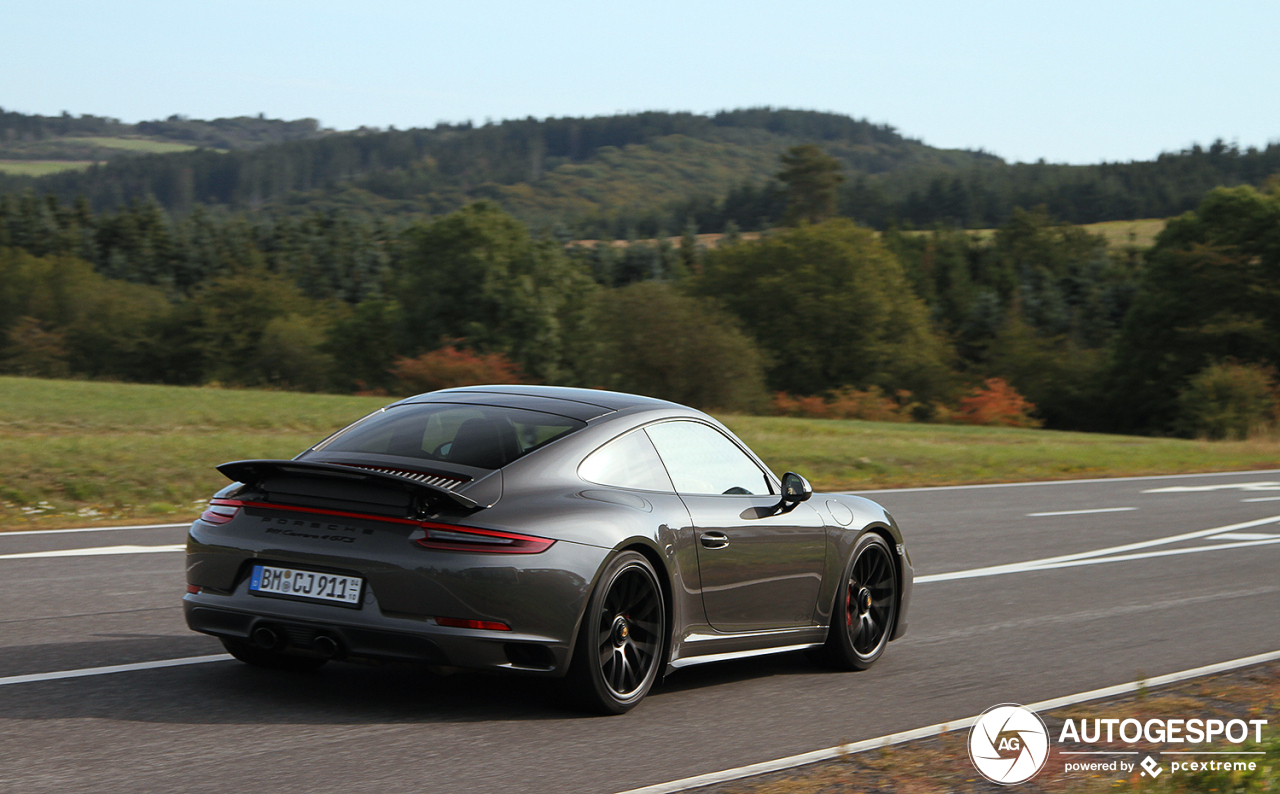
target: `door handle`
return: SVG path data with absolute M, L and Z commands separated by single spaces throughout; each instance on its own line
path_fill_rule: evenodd
M 711 549 L 721 549 L 729 546 L 729 539 L 726 534 L 719 532 L 706 532 L 701 535 L 700 540 L 701 544 L 706 548 Z

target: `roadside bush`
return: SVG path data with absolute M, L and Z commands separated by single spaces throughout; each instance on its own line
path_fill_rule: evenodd
M 1175 429 L 1184 435 L 1214 439 L 1244 439 L 1252 432 L 1272 424 L 1276 421 L 1277 400 L 1274 368 L 1226 362 L 1211 365 L 1198 372 L 1179 393 L 1176 401 L 1178 409 Z
M 1017 427 L 1039 427 L 1043 423 L 1031 415 L 1037 406 L 1024 398 L 1020 393 L 1001 378 L 990 378 L 960 401 L 958 409 L 952 416 L 952 420 L 961 423 L 979 425 L 999 425 Z
M 68 376 L 67 353 L 62 334 L 42 327 L 42 323 L 34 317 L 25 316 L 19 318 L 8 331 L 6 353 L 0 361 L 0 371 L 16 375 L 59 378 Z
M 471 350 L 459 348 L 456 342 L 413 358 L 398 358 L 390 370 L 396 381 L 400 393 L 417 393 L 464 386 L 500 383 L 520 383 L 525 382 L 518 365 L 501 353 L 482 354 Z
M 880 387 L 873 386 L 864 391 L 846 385 L 827 396 L 794 397 L 785 392 L 778 392 L 773 395 L 772 404 L 774 414 L 812 418 L 850 419 L 895 422 L 910 422 L 918 404 L 911 401 L 911 391 L 901 390 L 893 397 L 887 396 Z

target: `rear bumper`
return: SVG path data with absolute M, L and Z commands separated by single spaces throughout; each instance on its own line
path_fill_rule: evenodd
M 319 653 L 314 640 L 323 636 L 339 645 L 335 658 L 361 662 L 415 662 L 432 665 L 562 675 L 568 666 L 579 619 L 596 574 L 610 550 L 563 540 L 537 554 L 494 554 L 430 550 L 413 544 L 406 528 L 365 519 L 346 518 L 328 523 L 247 507 L 235 521 L 221 526 L 195 521 L 188 539 L 187 582 L 201 591 L 184 596 L 184 611 L 190 629 L 220 637 L 247 641 L 260 626 L 271 629 L 282 641 L 271 648 L 301 654 Z M 248 592 L 252 565 L 259 562 L 317 572 L 359 575 L 365 582 L 358 608 L 256 595 Z M 444 626 L 436 618 L 498 622 L 511 627 L 509 631 Z
M 331 658 L 360 663 L 403 663 L 560 676 L 568 667 L 570 643 L 555 638 L 523 635 L 512 632 L 450 628 L 412 619 L 387 618 L 366 607 L 359 611 L 340 610 L 323 605 L 259 598 L 245 594 L 243 598 L 253 600 L 245 605 L 239 597 L 202 594 L 185 595 L 183 605 L 187 625 L 193 630 L 219 637 L 252 642 L 258 628 L 270 628 L 281 642 L 274 649 L 300 655 L 320 655 L 315 639 L 324 637 L 335 642 L 339 650 Z

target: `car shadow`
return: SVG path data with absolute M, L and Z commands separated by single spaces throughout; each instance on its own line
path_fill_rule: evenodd
M 232 660 L 3 686 L 4 717 L 11 719 L 98 719 L 180 724 L 260 724 L 331 725 L 463 723 L 497 721 L 576 720 L 594 718 L 573 705 L 559 680 L 527 676 L 491 674 L 463 671 L 445 675 L 414 667 L 379 667 L 333 662 L 317 671 L 305 673 L 260 669 Z M 763 677 L 807 675 L 819 670 L 800 653 L 704 665 L 677 671 L 652 690 L 648 700 L 658 705 L 691 690 L 707 690 Z M 79 654 L 72 664 L 42 670 L 66 670 L 143 660 L 137 656 L 157 648 L 156 637 L 19 647 L 27 661 L 54 659 L 78 650 Z M 162 638 L 167 652 L 149 656 L 150 660 L 221 652 L 220 644 L 197 638 Z M 85 655 L 86 645 L 95 650 L 91 659 Z

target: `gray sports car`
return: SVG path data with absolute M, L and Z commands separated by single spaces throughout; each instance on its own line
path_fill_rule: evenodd
M 807 648 L 841 669 L 866 669 L 905 628 L 914 572 L 897 523 L 872 501 L 841 494 L 814 494 L 806 480 L 793 472 L 778 478 L 724 426 L 704 413 L 666 401 L 604 391 L 536 386 L 486 386 L 435 391 L 393 403 L 325 439 L 292 460 L 245 460 L 217 467 L 231 480 L 189 530 L 185 616 L 191 629 L 219 637 L 231 654 L 250 665 L 311 670 L 331 659 L 364 662 L 394 661 L 560 677 L 586 708 L 619 714 L 639 703 L 660 676 L 687 665 Z

